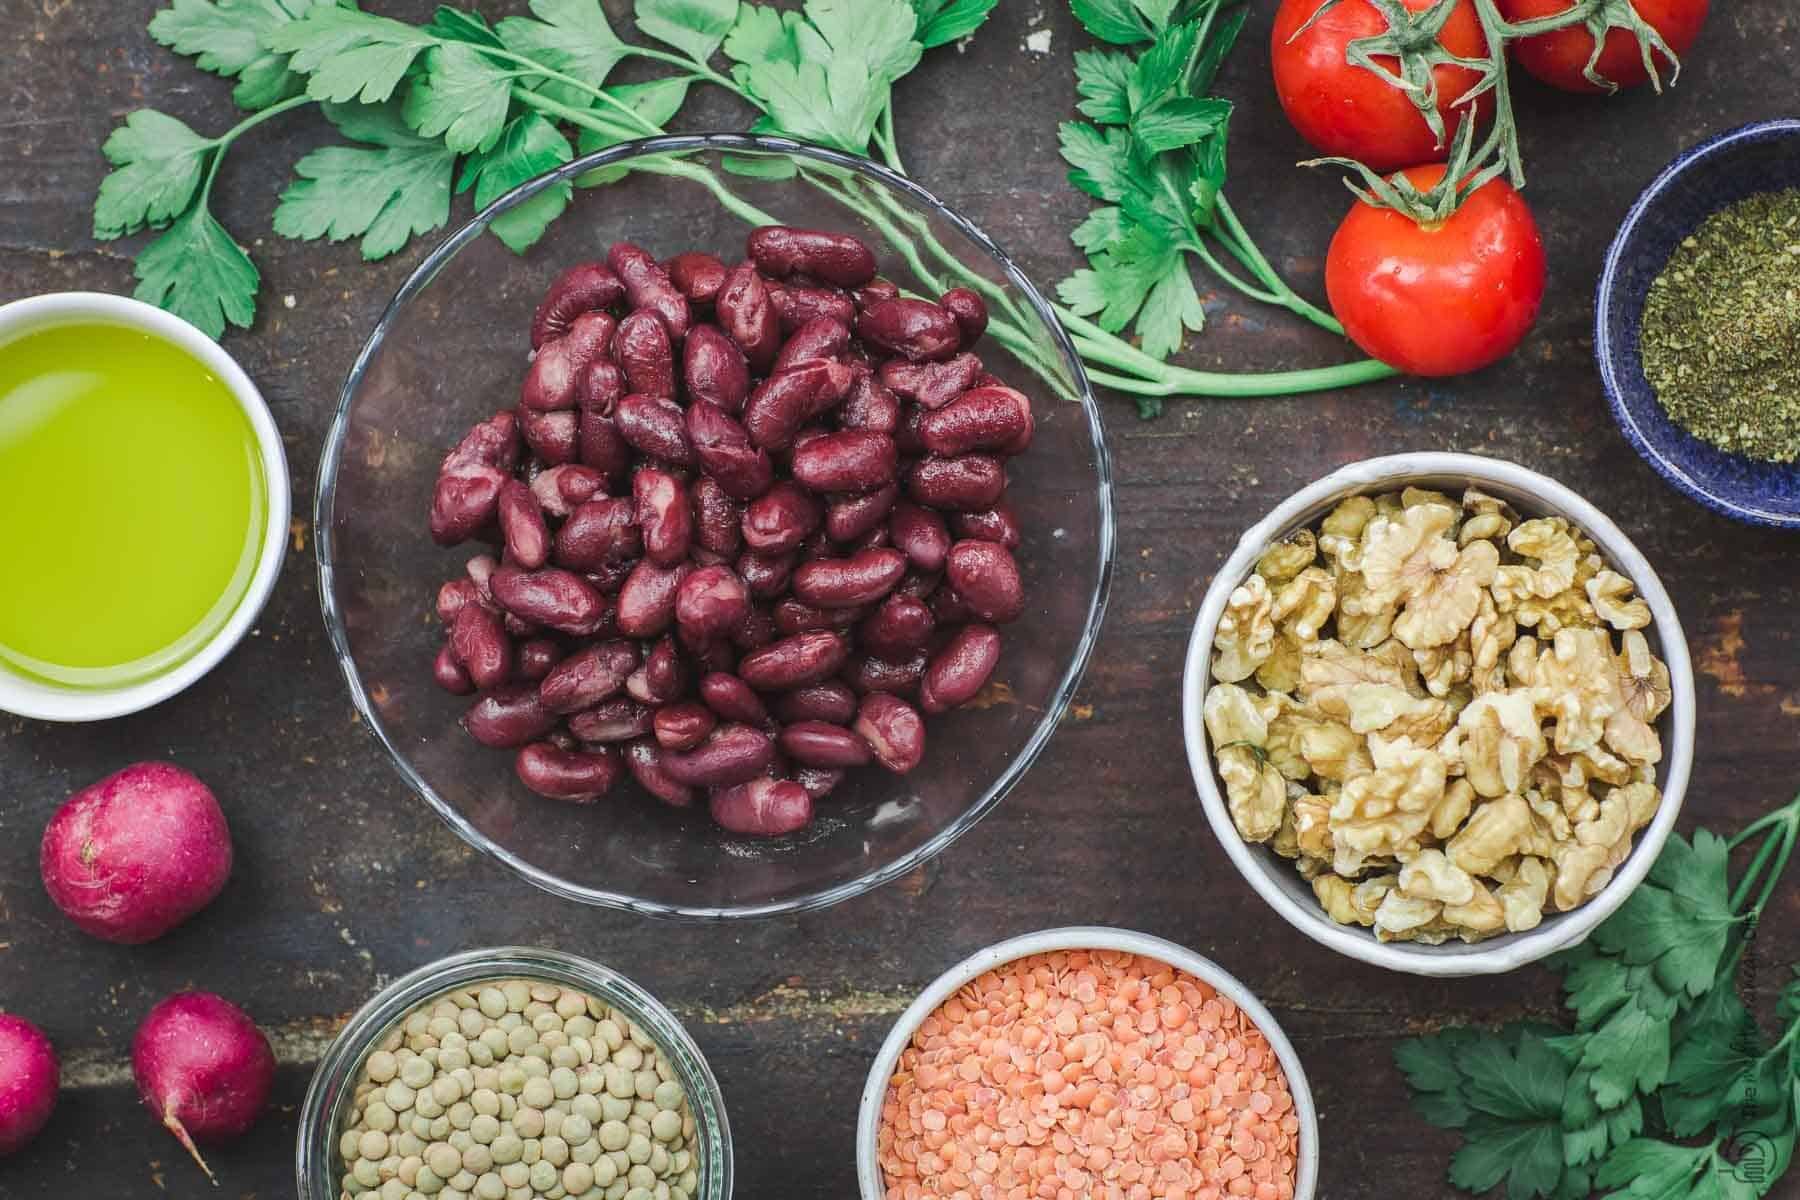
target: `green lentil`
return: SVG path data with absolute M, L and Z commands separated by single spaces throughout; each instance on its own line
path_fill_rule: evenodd
M 1800 462 L 1800 188 L 1756 194 L 1712 214 L 1680 244 L 1649 287 L 1638 337 L 1644 374 L 1669 418 L 1701 440 L 1754 459 L 1785 463 Z

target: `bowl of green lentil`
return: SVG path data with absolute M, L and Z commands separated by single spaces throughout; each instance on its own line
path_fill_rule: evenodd
M 296 1152 L 297 1197 L 308 1200 L 728 1200 L 733 1191 L 733 1159 L 728 1120 L 718 1083 L 695 1044 L 674 1016 L 643 988 L 599 963 L 549 950 L 513 947 L 468 951 L 425 966 L 387 986 L 352 1017 L 324 1055 L 303 1103 Z
M 1740 521 L 1779 528 L 1800 528 L 1800 282 L 1800 119 L 1763 121 L 1719 135 L 1684 152 L 1647 187 L 1626 218 L 1608 254 L 1598 289 L 1595 353 L 1611 410 L 1633 448 L 1671 485 L 1712 509 Z

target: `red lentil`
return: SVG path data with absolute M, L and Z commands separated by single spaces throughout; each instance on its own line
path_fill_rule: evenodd
M 878 1137 L 886 1200 L 1293 1200 L 1299 1123 L 1284 1074 L 1266 1038 L 1231 1000 L 1186 972 L 1143 956 L 1095 949 L 1024 957 L 975 979 L 924 1020 L 901 1056 L 885 1097 Z

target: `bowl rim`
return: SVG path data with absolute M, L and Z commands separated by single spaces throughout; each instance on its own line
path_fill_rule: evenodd
M 1646 217 L 1674 181 L 1691 170 L 1705 168 L 1714 156 L 1730 151 L 1741 143 L 1783 137 L 1800 142 L 1800 118 L 1780 118 L 1753 122 L 1718 134 L 1680 153 L 1664 167 L 1636 198 L 1609 246 L 1598 281 L 1594 323 L 1594 352 L 1610 411 L 1632 448 L 1677 490 L 1718 513 L 1745 523 L 1779 529 L 1800 529 L 1800 513 L 1783 513 L 1735 501 L 1708 489 L 1680 464 L 1665 456 L 1625 405 L 1622 371 L 1609 329 L 1629 244 Z
M 117 324 L 161 339 L 195 359 L 222 382 L 246 416 L 256 440 L 263 478 L 265 510 L 255 565 L 235 608 L 210 638 L 161 673 L 122 686 L 79 689 L 37 682 L 0 667 L 0 709 L 25 718 L 64 723 L 99 721 L 134 714 L 173 698 L 207 675 L 236 648 L 261 615 L 274 590 L 286 557 L 292 501 L 289 468 L 281 433 L 260 390 L 239 363 L 212 338 L 181 317 L 133 297 L 90 291 L 68 291 L 35 295 L 0 304 L 0 343 L 54 326 L 85 321 Z
M 1317 942 L 1351 958 L 1392 970 L 1433 978 L 1505 973 L 1580 942 L 1619 907 L 1648 873 L 1675 826 L 1690 777 L 1695 741 L 1696 692 L 1688 646 L 1673 603 L 1653 568 L 1621 530 L 1589 502 L 1558 481 L 1507 460 L 1460 453 L 1418 452 L 1379 457 L 1347 464 L 1292 494 L 1245 533 L 1211 582 L 1190 637 L 1183 678 L 1182 721 L 1189 766 L 1209 824 L 1237 871 L 1288 924 Z M 1443 948 L 1408 942 L 1380 942 L 1363 928 L 1337 925 L 1315 903 L 1301 904 L 1276 882 L 1276 871 L 1292 867 L 1270 863 L 1238 834 L 1217 783 L 1201 710 L 1209 684 L 1212 642 L 1226 603 L 1268 545 L 1299 526 L 1307 511 L 1338 497 L 1373 492 L 1428 475 L 1459 477 L 1533 495 L 1548 513 L 1565 516 L 1595 540 L 1610 563 L 1632 580 L 1649 606 L 1671 680 L 1670 734 L 1664 747 L 1665 776 L 1662 804 L 1608 884 L 1585 904 L 1530 931 L 1506 934 L 1447 953 Z
M 1073 950 L 1115 950 L 1159 960 L 1191 974 L 1223 994 L 1248 1015 L 1268 1041 L 1283 1069 L 1300 1123 L 1294 1200 L 1314 1200 L 1319 1168 L 1319 1121 L 1312 1091 L 1298 1053 L 1274 1016 L 1249 988 L 1219 964 L 1179 944 L 1153 935 L 1117 927 L 1065 926 L 1015 936 L 978 950 L 948 969 L 922 991 L 893 1024 L 869 1070 L 859 1103 L 856 1137 L 857 1178 L 862 1200 L 885 1200 L 878 1157 L 880 1118 L 888 1084 L 901 1054 L 924 1019 L 970 981 L 1006 963 L 1037 954 Z
M 483 980 L 537 978 L 590 990 L 610 1005 L 621 1008 L 672 1058 L 686 1090 L 696 1125 L 714 1143 L 706 1147 L 702 1188 L 694 1200 L 731 1200 L 736 1163 L 724 1092 L 703 1053 L 679 1019 L 649 991 L 618 970 L 596 960 L 548 948 L 512 945 L 475 948 L 425 963 L 378 989 L 338 1030 L 314 1070 L 300 1104 L 295 1139 L 295 1178 L 297 1200 L 311 1200 L 316 1195 L 335 1195 L 337 1174 L 329 1168 L 336 1133 L 328 1126 L 336 1111 L 327 1111 L 327 1089 L 335 1076 L 340 1088 L 354 1076 L 381 1036 L 419 1006 L 454 989 Z M 328 1167 L 321 1175 L 314 1172 L 316 1150 L 323 1152 Z M 705 1090 L 703 1098 L 691 1095 L 693 1083 Z
M 545 892 L 573 901 L 651 916 L 706 921 L 785 915 L 821 909 L 871 891 L 929 861 L 969 830 L 1018 784 L 1054 735 L 1091 658 L 1102 625 L 1112 583 L 1116 539 L 1111 458 L 1097 402 L 1078 351 L 1047 300 L 1006 252 L 978 227 L 917 182 L 866 158 L 787 138 L 729 133 L 700 133 L 637 139 L 581 156 L 506 193 L 442 240 L 401 284 L 359 352 L 343 385 L 320 459 L 313 512 L 314 548 L 321 608 L 331 647 L 358 713 L 404 781 L 470 846 L 497 860 Z M 893 862 L 854 878 L 798 896 L 757 904 L 714 906 L 674 904 L 573 884 L 493 842 L 433 790 L 394 743 L 360 678 L 350 651 L 345 622 L 335 600 L 333 515 L 337 472 L 345 451 L 351 403 L 384 338 L 404 306 L 429 283 L 451 258 L 487 230 L 493 219 L 550 188 L 591 171 L 645 155 L 698 151 L 785 155 L 816 161 L 871 177 L 932 212 L 989 255 L 1038 316 L 1061 355 L 1085 418 L 1096 467 L 1098 569 L 1085 623 L 1074 652 L 1029 738 L 1002 775 L 959 817 Z

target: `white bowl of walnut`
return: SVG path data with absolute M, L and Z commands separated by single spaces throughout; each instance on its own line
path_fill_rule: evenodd
M 1577 943 L 1614 911 L 1645 876 L 1675 824 L 1693 761 L 1695 697 L 1689 653 L 1672 602 L 1646 559 L 1607 517 L 1560 483 L 1512 463 L 1463 454 L 1413 453 L 1352 463 L 1293 495 L 1247 533 L 1210 586 L 1189 644 L 1182 710 L 1188 758 L 1209 822 L 1242 875 L 1292 926 L 1340 953 L 1389 968 L 1433 977 L 1503 973 Z

